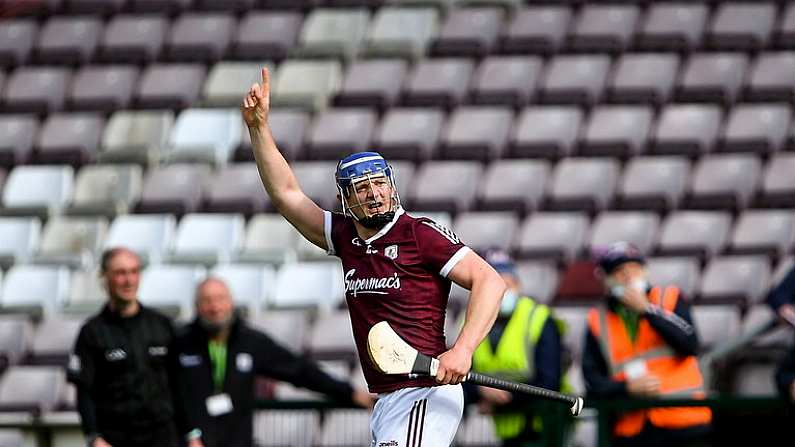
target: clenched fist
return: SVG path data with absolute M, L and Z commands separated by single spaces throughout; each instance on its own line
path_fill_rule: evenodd
M 244 98 L 241 110 L 244 120 L 248 127 L 252 128 L 267 124 L 270 105 L 270 76 L 267 69 L 263 68 L 261 72 L 262 80 L 261 84 L 254 83 L 251 87 L 248 93 Z

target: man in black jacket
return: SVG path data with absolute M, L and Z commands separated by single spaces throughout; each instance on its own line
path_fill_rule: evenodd
M 355 389 L 349 384 L 332 378 L 308 360 L 296 356 L 263 333 L 248 326 L 235 316 L 233 301 L 229 289 L 221 279 L 208 278 L 198 286 L 196 294 L 197 317 L 177 338 L 175 350 L 178 356 L 182 404 L 185 410 L 189 442 L 208 447 L 248 447 L 252 445 L 253 432 L 252 423 L 255 402 L 254 381 L 257 376 L 268 376 L 323 393 L 345 404 L 353 403 L 365 407 L 372 406 L 372 398 L 368 393 Z
M 174 330 L 168 318 L 141 305 L 137 299 L 140 271 L 140 260 L 136 254 L 126 248 L 115 248 L 106 251 L 101 258 L 101 274 L 109 296 L 108 302 L 101 312 L 88 320 L 81 329 L 68 365 L 68 378 L 77 388 L 77 404 L 88 447 L 172 447 L 177 445 L 172 399 L 174 367 L 168 352 L 174 336 Z

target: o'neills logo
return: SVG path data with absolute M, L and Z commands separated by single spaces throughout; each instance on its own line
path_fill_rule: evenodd
M 357 269 L 351 269 L 345 273 L 345 292 L 351 292 L 354 297 L 360 294 L 380 294 L 384 295 L 388 293 L 377 289 L 400 289 L 400 278 L 396 272 L 391 277 L 371 278 L 352 278 Z

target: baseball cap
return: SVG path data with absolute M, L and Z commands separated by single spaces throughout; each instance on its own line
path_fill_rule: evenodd
M 499 273 L 515 274 L 515 265 L 512 258 L 505 250 L 494 248 L 486 251 L 485 260 Z
M 639 248 L 633 244 L 625 241 L 622 241 L 613 243 L 606 247 L 600 250 L 595 250 L 595 257 L 600 268 L 608 275 L 621 265 L 628 262 L 637 262 L 641 264 L 646 264 L 645 258 Z

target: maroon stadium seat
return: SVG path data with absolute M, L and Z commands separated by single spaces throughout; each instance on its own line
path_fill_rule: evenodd
M 784 154 L 777 154 L 771 157 L 767 164 L 764 172 L 760 196 L 761 205 L 777 207 L 795 207 L 795 178 L 792 174 L 795 170 L 795 154 L 789 153 Z
M 172 213 L 180 216 L 189 213 L 198 211 L 200 205 L 205 183 L 209 177 L 209 167 L 205 165 L 189 164 L 174 164 L 150 169 L 145 176 L 141 200 L 136 207 L 136 211 L 140 213 Z
M 736 154 L 728 155 L 711 155 L 703 157 L 694 167 L 692 179 L 688 193 L 687 204 L 691 208 L 714 209 L 741 209 L 747 206 L 754 193 L 761 176 L 762 167 L 760 159 L 754 155 Z
M 568 104 L 572 103 L 589 105 L 597 101 L 601 98 L 610 66 L 610 58 L 605 55 L 565 55 L 552 58 L 542 81 L 539 93 L 539 100 L 545 103 Z
M 689 181 L 690 163 L 685 157 L 671 156 L 656 156 L 654 157 L 633 157 L 626 166 L 619 189 L 617 200 L 617 207 L 623 209 L 670 210 L 678 207 Z
M 709 12 L 708 6 L 704 4 L 672 3 L 654 3 L 650 8 L 636 38 L 636 46 L 646 50 L 680 50 L 689 51 L 699 46 L 702 35 L 705 29 Z
M 509 53 L 555 53 L 562 45 L 573 14 L 569 8 L 560 6 L 532 6 L 518 10 L 510 23 L 504 30 L 501 36 L 501 51 Z
M 213 62 L 221 59 L 231 41 L 236 22 L 235 18 L 231 14 L 217 13 L 188 13 L 180 16 L 173 24 L 166 42 L 165 55 L 169 60 L 183 62 Z
M 630 157 L 638 154 L 643 150 L 652 126 L 653 114 L 651 108 L 639 106 L 599 106 L 593 110 L 580 142 L 580 154 L 585 155 L 604 155 L 624 157 Z
M 134 89 L 138 78 L 139 72 L 137 67 L 128 65 L 104 65 L 102 66 L 86 66 L 77 71 L 70 91 L 67 97 L 67 104 L 69 108 L 76 110 L 97 110 L 107 112 L 111 112 L 117 109 L 125 109 L 129 107 Z
M 334 99 L 334 105 L 339 106 L 370 107 L 384 108 L 393 106 L 399 95 L 402 84 L 408 72 L 408 63 L 400 59 L 369 59 L 365 60 L 357 60 L 351 63 L 345 75 L 340 91 Z
M 733 230 L 729 250 L 733 254 L 763 254 L 772 256 L 776 258 L 781 258 L 792 249 L 795 241 L 795 211 L 779 209 L 777 210 L 747 210 L 739 218 Z
M 509 152 L 512 157 L 535 157 L 560 158 L 572 154 L 585 116 L 581 109 L 568 106 L 541 106 L 525 108 L 518 118 L 511 135 Z
M 401 103 L 407 106 L 432 106 L 450 108 L 457 106 L 464 97 L 474 70 L 474 62 L 468 59 L 458 58 L 441 58 L 437 59 L 426 59 L 419 62 L 407 79 Z
M 652 136 L 650 152 L 660 154 L 673 154 L 696 155 L 710 151 L 717 139 L 722 119 L 722 111 L 718 106 L 706 105 L 688 105 L 668 105 L 661 113 Z
M 437 37 L 431 44 L 430 50 L 432 54 L 440 56 L 483 56 L 489 54 L 495 48 L 504 15 L 503 11 L 497 8 L 475 7 L 473 8 L 462 8 L 452 10 L 446 18 Z
M 232 55 L 236 58 L 261 60 L 266 59 L 282 59 L 286 57 L 289 51 L 296 43 L 303 19 L 300 13 L 292 12 L 263 12 L 255 11 L 246 15 L 238 25 L 236 34 L 233 39 Z
M 589 217 L 583 212 L 536 212 L 525 219 L 518 233 L 515 252 L 519 258 L 548 258 L 565 261 L 570 261 L 577 257 L 584 247 L 589 227 Z
M 65 68 L 39 67 L 26 66 L 15 70 L 7 81 L 3 95 L 3 110 L 7 112 L 32 112 L 44 114 L 58 111 L 63 107 L 65 95 L 72 76 L 71 71 Z
M 761 54 L 757 59 L 746 80 L 744 92 L 744 99 L 752 101 L 795 101 L 795 55 L 791 52 L 771 52 Z
M 39 129 L 39 123 L 37 119 L 34 115 L 8 115 L 0 115 L 0 166 L 5 166 L 10 168 L 17 164 L 22 164 L 28 161 Z
M 451 213 L 461 212 L 471 209 L 475 201 L 477 186 L 483 174 L 483 168 L 480 162 L 468 161 L 433 161 L 422 164 L 408 193 L 409 209 L 424 211 L 445 211 Z
M 534 98 L 536 88 L 543 66 L 541 59 L 536 57 L 504 56 L 491 56 L 482 61 L 475 72 L 470 90 L 471 102 L 482 105 L 508 105 L 521 108 Z
M 250 215 L 264 211 L 269 202 L 269 198 L 263 187 L 255 163 L 235 163 L 223 167 L 214 173 L 208 184 L 203 209 L 208 212 L 220 213 L 239 213 Z
M 153 15 L 117 15 L 108 23 L 101 41 L 97 57 L 101 60 L 111 62 L 126 62 L 143 63 L 153 61 L 158 57 L 164 42 L 169 24 L 167 18 Z
M 49 116 L 43 125 L 36 144 L 38 151 L 35 158 L 40 162 L 50 164 L 64 163 L 74 165 L 78 165 L 92 161 L 98 151 L 100 140 L 105 124 L 105 120 L 100 114 L 90 113 L 57 113 Z
M 308 135 L 306 143 L 309 159 L 337 160 L 351 153 L 366 150 L 369 145 L 376 122 L 377 116 L 372 110 L 356 108 L 337 108 L 324 111 L 317 117 Z
M 513 120 L 513 113 L 510 109 L 491 106 L 465 106 L 457 109 L 451 114 L 447 125 L 442 134 L 439 152 L 442 157 L 450 159 L 472 159 L 489 160 L 501 157 L 505 150 Z
M 629 45 L 641 11 L 635 5 L 586 5 L 581 11 L 569 36 L 568 41 L 569 48 L 578 51 L 606 51 L 617 52 L 625 50 Z
M 553 210 L 564 210 L 568 211 L 581 210 L 596 211 L 606 208 L 612 200 L 618 182 L 619 170 L 619 163 L 616 159 L 600 158 L 566 158 L 557 164 L 554 170 L 547 202 L 547 208 Z
M 622 55 L 612 76 L 607 91 L 607 98 L 609 102 L 624 103 L 633 103 L 637 102 L 663 104 L 670 98 L 679 68 L 679 59 L 677 55 L 672 53 L 631 53 Z
M 770 39 L 777 14 L 776 6 L 772 3 L 759 2 L 759 4 L 745 3 L 724 3 L 719 5 L 710 25 L 705 34 L 706 45 L 711 48 L 722 50 L 758 50 L 764 48 Z
M 14 20 L 6 19 L 0 27 L 0 66 L 4 66 L 11 67 L 24 64 L 28 59 L 38 32 L 38 26 L 35 21 L 31 20 L 15 19 Z
M 207 71 L 203 65 L 195 64 L 152 64 L 143 73 L 137 90 L 135 102 L 137 107 L 144 108 L 187 108 L 198 99 L 201 87 Z
M 273 109 L 269 116 L 269 123 L 280 151 L 288 160 L 293 160 L 299 157 L 301 153 L 306 133 L 310 125 L 310 117 L 308 113 L 299 110 L 283 109 Z M 236 160 L 243 161 L 254 161 L 248 129 L 246 127 L 243 133 L 241 146 L 236 155 Z
M 546 161 L 536 160 L 498 160 L 488 166 L 478 190 L 478 208 L 482 210 L 499 211 L 512 211 L 524 214 L 538 208 L 542 200 L 550 174 L 550 166 Z
M 677 101 L 703 101 L 732 103 L 737 95 L 749 64 L 748 56 L 740 53 L 701 53 L 692 55 L 688 61 L 676 86 L 675 97 Z
M 39 38 L 34 49 L 34 55 L 38 62 L 49 64 L 78 64 L 87 62 L 93 54 L 101 35 L 103 23 L 100 19 L 87 16 L 55 16 L 44 25 L 39 34 Z
M 726 152 L 752 152 L 767 153 L 779 151 L 784 147 L 792 116 L 792 110 L 788 104 L 780 103 L 767 104 L 740 105 L 733 108 L 723 129 L 717 149 Z
M 385 115 L 375 133 L 371 146 L 388 159 L 405 159 L 423 161 L 433 157 L 440 137 L 445 118 L 444 113 L 438 110 L 429 108 L 391 108 Z

